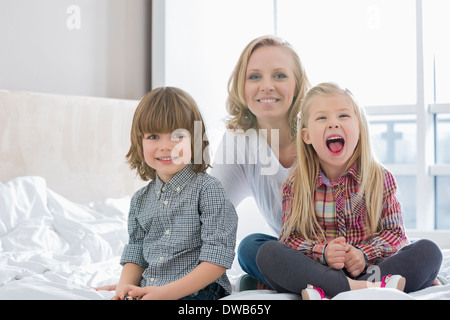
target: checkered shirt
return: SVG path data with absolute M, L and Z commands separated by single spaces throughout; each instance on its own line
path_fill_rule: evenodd
M 365 198 L 361 199 L 357 197 L 359 189 L 359 172 L 355 164 L 347 173 L 340 177 L 337 183 L 331 181 L 320 171 L 318 176 L 317 187 L 314 195 L 315 199 L 315 210 L 317 220 L 326 234 L 327 242 L 342 236 L 346 238 L 346 242 L 362 250 L 369 265 L 374 264 L 398 251 L 402 247 L 408 243 L 403 222 L 401 207 L 396 194 L 397 189 L 395 179 L 389 171 L 385 169 L 382 214 L 381 213 L 382 231 L 372 237 L 369 237 L 366 213 Z M 326 243 L 307 241 L 297 234 L 292 234 L 283 242 L 289 246 L 304 253 L 316 261 L 326 264 L 323 254 Z M 283 223 L 291 213 L 293 198 L 292 189 L 293 175 L 285 183 L 283 190 Z
M 120 263 L 124 264 L 130 262 L 145 268 L 140 286 L 161 286 L 181 278 L 193 270 L 199 263 L 205 261 L 231 269 L 235 253 L 235 248 L 237 224 L 237 215 L 233 206 L 226 197 L 221 184 L 217 179 L 205 173 L 194 173 L 188 165 L 164 184 L 158 177 L 132 196 L 128 221 L 129 243 L 125 246 Z M 231 293 L 231 286 L 225 272 L 216 282 L 224 288 L 226 292 Z

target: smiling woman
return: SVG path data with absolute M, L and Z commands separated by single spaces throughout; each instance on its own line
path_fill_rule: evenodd
M 253 115 L 257 120 L 259 127 L 270 128 L 278 128 L 286 123 L 288 112 L 294 99 L 293 94 L 295 91 L 296 84 L 294 72 L 294 60 L 287 48 L 274 46 L 264 46 L 255 50 L 252 54 L 248 62 L 244 89 L 245 93 L 245 98 L 248 103 L 248 108 Z

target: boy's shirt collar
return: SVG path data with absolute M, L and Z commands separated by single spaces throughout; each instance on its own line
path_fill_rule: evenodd
M 191 169 L 191 164 L 187 164 L 185 167 L 178 172 L 171 178 L 165 184 L 156 174 L 155 183 L 155 189 L 160 197 L 161 192 L 163 192 L 170 189 L 178 193 L 182 191 L 187 184 L 187 182 L 191 180 L 195 174 Z

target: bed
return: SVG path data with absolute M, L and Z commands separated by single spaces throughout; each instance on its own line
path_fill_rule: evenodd
M 119 257 L 128 237 L 126 229 L 129 202 L 133 193 L 143 185 L 125 163 L 131 120 L 138 101 L 69 96 L 0 90 L 0 203 L 0 299 L 97 300 L 111 299 L 113 291 L 102 290 L 96 291 L 95 287 L 117 283 L 120 273 Z M 450 299 L 450 249 L 442 248 L 444 259 L 439 276 L 443 284 L 409 294 L 387 289 L 369 289 L 343 293 L 333 299 Z M 297 300 L 300 296 L 292 294 L 279 294 L 269 290 L 252 290 L 234 293 L 224 299 Z M 265 223 L 255 224 L 258 220 L 256 213 L 254 217 L 240 216 L 238 232 L 238 241 L 248 233 L 268 231 Z M 243 273 L 236 260 L 228 273 L 233 286 Z M 238 212 L 248 212 L 252 205 L 252 201 L 247 201 L 238 208 Z

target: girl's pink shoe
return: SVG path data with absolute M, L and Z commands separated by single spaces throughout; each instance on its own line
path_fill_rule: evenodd
M 301 293 L 302 299 L 305 300 L 321 300 L 326 298 L 324 292 L 321 288 L 317 287 L 313 287 L 313 286 L 308 284 L 306 289 L 303 289 Z
M 384 287 L 388 288 L 392 288 L 397 289 L 401 291 L 403 291 L 405 287 L 406 281 L 407 280 L 403 277 L 399 275 L 386 275 L 388 276 L 384 276 L 382 279 L 381 287 L 384 288 Z

